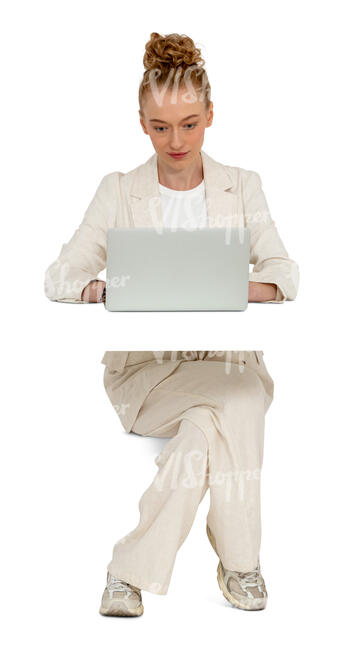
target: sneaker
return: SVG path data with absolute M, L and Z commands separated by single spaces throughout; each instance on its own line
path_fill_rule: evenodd
M 99 612 L 103 615 L 110 616 L 139 616 L 143 614 L 144 608 L 142 602 L 140 589 L 131 585 L 128 583 L 113 576 L 108 573 L 107 576 L 107 585 L 103 593 L 101 605 Z
M 220 589 L 227 600 L 233 605 L 241 609 L 248 610 L 260 610 L 266 607 L 268 596 L 263 578 L 260 572 L 260 567 L 259 562 L 254 570 L 247 572 L 232 571 L 232 570 L 225 569 L 220 559 L 217 569 L 217 578 Z M 207 535 L 216 553 L 216 548 L 215 539 L 208 525 L 207 526 Z
M 260 572 L 260 568 L 259 563 L 253 571 L 247 572 L 240 572 L 225 569 L 220 561 L 218 566 L 217 573 L 218 583 L 226 599 L 232 604 L 240 609 L 249 610 L 260 610 L 266 607 L 268 597 L 264 581 Z

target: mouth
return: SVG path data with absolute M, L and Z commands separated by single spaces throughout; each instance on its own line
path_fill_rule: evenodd
M 188 150 L 187 152 L 175 153 L 168 152 L 171 158 L 179 160 L 185 157 L 189 152 Z

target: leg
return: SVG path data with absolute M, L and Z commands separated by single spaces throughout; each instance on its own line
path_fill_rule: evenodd
M 176 435 L 169 440 L 161 454 L 156 460 L 159 470 L 153 482 L 143 495 L 139 503 L 140 519 L 138 526 L 124 538 L 119 540 L 114 547 L 112 560 L 108 567 L 109 573 L 139 588 L 159 594 L 167 593 L 177 551 L 186 538 L 191 528 L 198 507 L 207 489 L 208 444 L 203 432 L 191 422 L 183 419 Z
M 162 382 L 148 395 L 135 423 L 135 431 L 143 435 L 158 435 L 165 432 L 175 422 L 183 417 L 188 419 L 203 431 L 208 442 L 210 502 L 208 523 L 216 539 L 218 553 L 227 568 L 234 570 L 249 571 L 256 566 L 259 552 L 261 532 L 260 517 L 260 471 L 262 467 L 265 412 L 271 400 L 266 391 L 270 383 L 262 371 L 263 367 L 252 355 L 247 355 L 249 365 L 240 365 L 233 363 L 228 368 L 224 362 L 210 362 L 200 361 L 186 362 L 173 374 Z
M 207 523 L 215 542 L 215 549 L 226 569 L 245 572 L 254 570 L 258 563 L 261 537 L 260 504 L 260 477 L 263 455 L 265 404 L 264 390 L 255 374 L 248 369 L 239 374 L 235 373 L 226 389 L 226 395 L 220 419 L 224 436 L 217 436 L 215 443 L 215 458 L 211 460 L 211 472 L 209 476 L 210 498 L 210 507 L 207 519 Z

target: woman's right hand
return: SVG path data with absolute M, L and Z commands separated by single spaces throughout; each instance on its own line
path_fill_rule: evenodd
M 81 299 L 86 302 L 93 303 L 105 302 L 105 297 L 103 297 L 103 293 L 106 285 L 105 281 L 99 280 L 94 280 L 89 283 L 83 290 L 81 295 Z

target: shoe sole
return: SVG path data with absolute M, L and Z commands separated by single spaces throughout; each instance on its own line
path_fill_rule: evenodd
M 231 604 L 240 609 L 247 611 L 259 611 L 265 608 L 267 603 L 267 598 L 256 599 L 252 599 L 255 601 L 253 604 L 248 602 L 248 599 L 242 601 L 237 599 L 231 595 L 227 588 L 223 578 L 223 566 L 219 557 L 219 563 L 217 569 L 217 578 L 218 584 L 224 596 Z M 206 529 L 208 538 L 213 548 L 218 556 L 215 539 L 207 523 Z
M 142 604 L 137 608 L 130 610 L 129 609 L 125 611 L 121 609 L 113 604 L 112 606 L 108 608 L 101 606 L 99 610 L 99 613 L 104 616 L 121 617 L 135 617 L 140 616 L 144 613 L 144 608 Z

